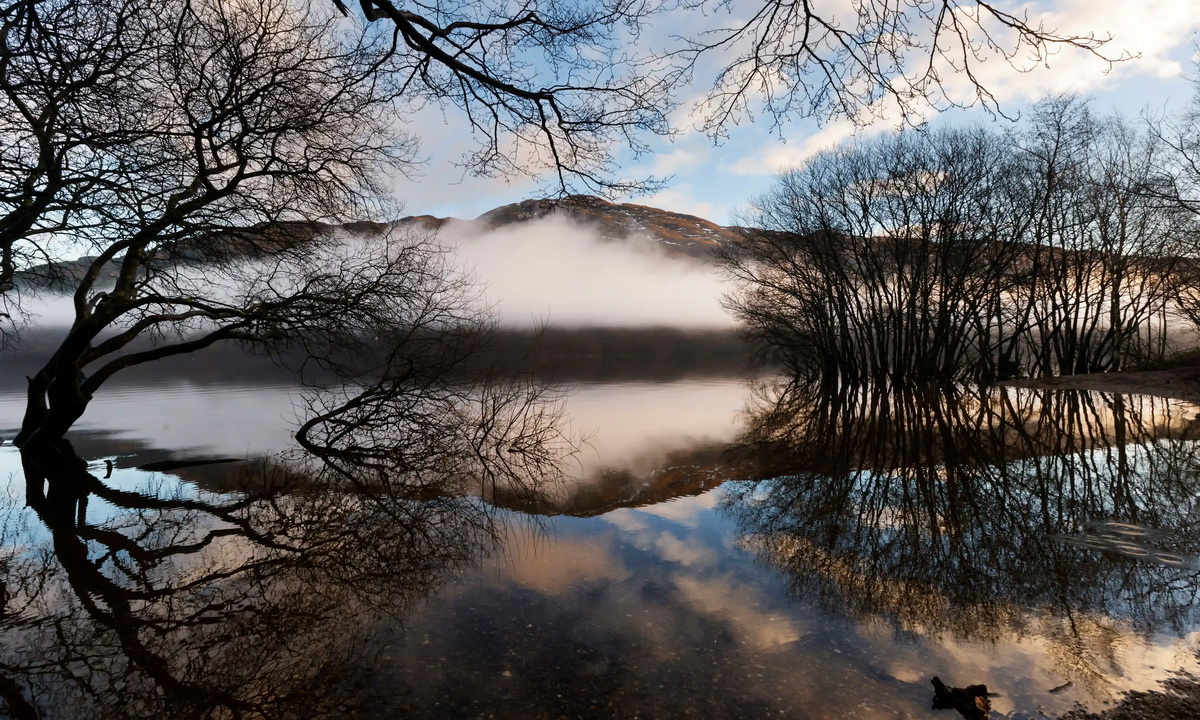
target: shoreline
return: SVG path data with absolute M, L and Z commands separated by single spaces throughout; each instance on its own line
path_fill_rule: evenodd
M 1148 395 L 1181 400 L 1200 405 L 1200 367 L 1184 367 L 1164 370 L 1132 371 L 1021 379 L 998 383 L 1003 387 L 1038 389 L 1086 390 L 1111 393 Z

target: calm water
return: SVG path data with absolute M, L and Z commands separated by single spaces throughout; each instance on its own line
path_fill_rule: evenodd
M 0 448 L 0 474 L 10 485 L 0 524 L 3 597 L 0 699 L 22 698 L 45 717 L 134 716 L 359 717 L 958 717 L 929 711 L 933 675 L 953 685 L 988 684 L 995 717 L 1030 718 L 1114 700 L 1123 689 L 1151 689 L 1178 670 L 1196 669 L 1200 637 L 1200 530 L 1196 530 L 1200 482 L 1199 407 L 1153 398 L 1005 391 L 947 397 L 850 393 L 831 398 L 758 389 L 736 378 L 674 382 L 581 385 L 565 403 L 574 433 L 589 438 L 564 480 L 521 498 L 485 489 L 488 503 L 470 495 L 377 502 L 324 494 L 294 471 L 288 493 L 249 508 L 245 480 L 273 473 L 261 458 L 288 450 L 298 394 L 286 387 L 171 384 L 122 388 L 98 398 L 72 437 L 76 449 L 97 479 L 115 462 L 107 492 L 60 515 L 26 510 L 20 457 L 8 444 Z M 158 472 L 135 469 L 148 463 L 208 457 L 247 460 Z M 0 396 L 0 435 L 10 438 L 23 410 L 20 396 Z

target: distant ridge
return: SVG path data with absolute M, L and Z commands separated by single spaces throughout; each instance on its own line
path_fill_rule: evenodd
M 553 216 L 564 217 L 593 230 L 604 240 L 644 242 L 656 245 L 671 255 L 707 260 L 712 259 L 717 248 L 738 239 L 738 228 L 724 227 L 697 216 L 631 203 L 614 203 L 592 195 L 574 195 L 555 199 L 531 199 L 498 207 L 483 214 L 472 221 L 438 217 L 426 214 L 403 217 L 390 223 L 358 221 L 337 225 L 324 222 L 281 221 L 240 231 L 223 231 L 223 242 L 244 242 L 246 255 L 270 250 L 279 237 L 308 241 L 340 231 L 365 236 L 379 236 L 389 228 L 409 228 L 422 232 L 436 232 L 453 222 L 475 223 L 486 229 L 495 229 Z M 26 286 L 67 288 L 84 275 L 93 258 L 87 256 L 50 265 L 36 266 L 17 273 L 18 283 Z M 201 247 L 178 247 L 160 253 L 160 263 L 204 263 L 206 253 Z M 111 261 L 102 276 L 106 281 L 116 277 L 119 261 Z

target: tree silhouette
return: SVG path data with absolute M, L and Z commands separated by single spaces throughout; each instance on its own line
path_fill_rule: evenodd
M 1200 463 L 1195 441 L 1200 428 L 1185 407 L 1154 397 L 1130 398 L 1083 392 L 1014 392 L 998 389 L 942 391 L 848 388 L 830 396 L 804 382 L 769 388 L 754 408 L 738 454 L 759 462 L 758 482 L 728 486 L 723 506 L 760 559 L 785 573 L 796 596 L 832 614 L 880 624 L 909 635 L 991 641 L 1028 633 L 1044 638 L 1064 678 L 1102 697 L 1115 670 L 1114 649 L 1130 633 L 1170 632 L 1185 635 L 1200 613 L 1196 582 L 1200 540 L 1190 520 L 1197 488 L 1191 473 Z M 1154 596 L 1157 588 L 1171 588 L 1169 602 Z
M 311 438 L 337 438 L 318 455 L 296 451 L 248 463 L 225 474 L 222 494 L 197 492 L 185 482 L 160 482 L 141 490 L 119 489 L 92 474 L 68 441 L 21 451 L 28 511 L 12 503 L 0 508 L 0 543 L 18 550 L 0 562 L 0 584 L 7 598 L 0 612 L 0 710 L 16 717 L 49 717 L 67 707 L 74 718 L 344 717 L 358 711 L 385 646 L 377 637 L 398 630 L 396 620 L 452 577 L 501 549 L 509 518 L 477 497 L 482 489 L 516 497 L 551 492 L 574 447 L 560 436 L 561 423 L 552 406 L 520 384 L 499 392 L 445 394 L 410 389 L 372 407 L 371 423 L 362 423 L 349 407 L 341 415 L 332 407 L 305 427 Z M 456 422 L 424 427 L 418 419 L 447 411 Z
M 560 191 L 581 187 L 623 191 L 647 185 L 613 177 L 618 148 L 644 149 L 645 134 L 669 133 L 674 98 L 705 55 L 732 50 L 734 59 L 717 82 L 708 129 L 715 134 L 737 118 L 757 83 L 775 113 L 855 114 L 855 97 L 869 106 L 880 92 L 905 99 L 935 93 L 936 66 L 905 90 L 897 79 L 916 50 L 937 57 L 1000 45 L 987 24 L 996 21 L 1036 54 L 1064 45 L 1097 51 L 1097 39 L 1046 31 L 986 5 L 865 3 L 853 29 L 805 8 L 766 3 L 744 24 L 671 47 L 640 49 L 644 29 L 673 8 L 663 3 L 616 0 L 588 8 L 562 3 L 452 2 L 398 6 L 388 0 L 362 2 L 362 19 L 341 18 L 333 4 L 305 5 L 286 0 L 239 3 L 131 0 L 13 0 L 0 9 L 0 281 L 6 337 L 19 324 L 22 294 L 47 285 L 71 294 L 74 322 L 52 358 L 29 381 L 29 411 L 16 442 L 54 441 L 76 420 L 103 382 L 125 369 L 220 342 L 240 342 L 277 355 L 286 347 L 325 366 L 368 360 L 368 338 L 411 339 L 418 330 L 482 325 L 466 285 L 425 238 L 395 236 L 379 225 L 380 241 L 360 244 L 316 223 L 392 217 L 386 176 L 414 168 L 417 138 L 398 119 L 427 104 L 456 107 L 467 118 L 478 146 L 462 162 L 472 172 L 505 175 L 550 170 Z M 397 357 L 396 348 L 376 342 L 376 357 Z M 752 45 L 753 57 L 737 59 L 741 42 Z M 683 2 L 678 12 L 700 12 L 705 6 Z

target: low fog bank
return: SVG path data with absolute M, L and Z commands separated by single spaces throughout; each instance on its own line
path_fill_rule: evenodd
M 596 231 L 559 215 L 489 230 L 474 222 L 449 222 L 435 240 L 456 255 L 450 264 L 473 274 L 485 302 L 494 305 L 501 329 L 475 365 L 479 371 L 530 372 L 547 379 L 568 382 L 666 381 L 690 377 L 744 377 L 749 371 L 749 352 L 720 303 L 724 289 L 716 263 L 668 253 L 650 238 L 604 239 Z M 294 374 L 235 346 L 221 344 L 192 354 L 164 359 L 115 376 L 113 384 L 149 385 L 180 380 L 204 384 L 291 382 Z M 25 387 L 25 376 L 35 374 L 54 350 L 74 318 L 72 297 L 43 292 L 27 297 L 27 308 L 36 315 L 17 346 L 4 352 L 0 388 L 10 391 Z M 186 268 L 181 275 L 193 282 L 203 282 L 204 268 Z M 369 236 L 343 236 L 350 248 L 375 241 Z
M 613 239 L 602 237 L 599 230 L 558 214 L 494 229 L 472 221 L 449 221 L 434 240 L 454 253 L 451 265 L 471 274 L 480 287 L 484 301 L 495 308 L 502 326 L 520 329 L 543 323 L 563 327 L 670 327 L 694 329 L 729 329 L 735 325 L 720 303 L 727 289 L 716 263 L 666 251 L 660 240 L 644 237 Z M 35 292 L 25 297 L 25 308 L 33 314 L 32 326 L 44 328 L 64 328 L 74 321 L 73 298 L 51 292 Z M 178 277 L 204 288 L 205 270 L 186 267 Z M 377 241 L 374 237 L 343 235 L 350 248 Z M 400 228 L 398 233 L 415 232 L 414 240 L 421 240 L 421 230 Z M 207 287 L 225 300 L 230 291 Z
M 496 306 L 502 326 L 526 327 L 539 322 L 562 327 L 658 327 L 728 329 L 735 325 L 720 303 L 727 288 L 715 263 L 707 263 L 683 256 L 670 254 L 654 239 L 634 237 L 618 240 L 602 238 L 597 230 L 559 215 L 541 218 L 489 230 L 473 222 L 450 222 L 439 232 L 438 241 L 456 252 L 461 266 L 472 272 L 485 289 L 485 299 Z

